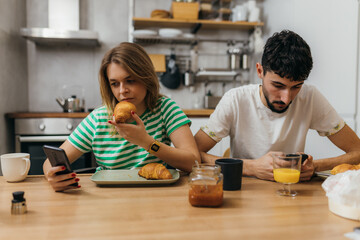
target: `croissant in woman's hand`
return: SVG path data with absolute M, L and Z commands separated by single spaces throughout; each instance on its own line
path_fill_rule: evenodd
M 138 173 L 138 175 L 147 179 L 172 179 L 172 176 L 168 169 L 163 165 L 159 163 L 149 163 L 141 168 Z
M 114 113 L 116 123 L 124 123 L 128 121 L 128 120 L 132 118 L 131 111 L 132 111 L 136 112 L 136 108 L 135 105 L 129 102 L 125 101 L 121 101 L 115 106 Z

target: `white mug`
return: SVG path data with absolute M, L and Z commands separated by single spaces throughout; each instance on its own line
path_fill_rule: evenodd
M 233 22 L 240 21 L 246 21 L 247 19 L 247 10 L 246 6 L 242 5 L 238 5 L 232 9 L 232 20 Z
M 248 20 L 250 22 L 259 22 L 260 20 L 260 9 L 258 7 L 254 7 L 249 13 Z
M 30 154 L 26 153 L 12 153 L 8 154 L 4 154 L 0 156 L 1 158 L 1 167 L 4 178 L 9 182 L 16 182 L 23 181 L 26 177 L 29 171 L 30 167 Z

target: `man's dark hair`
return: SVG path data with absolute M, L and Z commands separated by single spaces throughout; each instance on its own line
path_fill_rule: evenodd
M 264 74 L 265 75 L 267 71 L 271 71 L 283 78 L 284 77 L 288 78 L 292 81 L 302 81 L 307 79 L 309 75 L 312 68 L 313 64 L 310 48 L 306 42 L 297 34 L 288 30 L 284 30 L 280 32 L 273 34 L 273 36 L 268 39 L 265 45 L 264 50 L 262 57 L 262 63 Z

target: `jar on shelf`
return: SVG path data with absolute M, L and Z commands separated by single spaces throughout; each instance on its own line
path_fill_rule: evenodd
M 233 0 L 220 0 L 219 13 L 219 20 L 228 21 L 230 20 L 231 10 L 230 6 L 232 1 Z
M 217 18 L 218 16 L 218 11 L 217 6 L 213 5 L 212 0 L 200 0 L 199 18 L 202 19 L 213 20 Z
M 200 164 L 194 166 L 189 176 L 189 201 L 192 206 L 201 207 L 217 207 L 222 205 L 223 201 L 223 176 L 219 165 L 204 164 Z

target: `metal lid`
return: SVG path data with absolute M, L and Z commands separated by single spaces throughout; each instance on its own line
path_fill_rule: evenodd
M 13 196 L 14 200 L 13 198 L 12 203 L 16 203 L 25 201 L 25 198 L 23 197 L 24 195 L 24 191 L 15 191 L 17 192 L 13 192 Z

